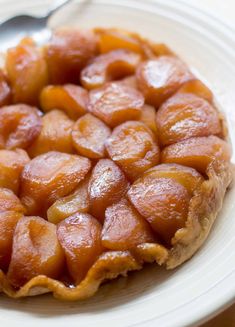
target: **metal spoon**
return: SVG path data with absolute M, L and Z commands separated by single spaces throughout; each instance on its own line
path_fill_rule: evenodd
M 45 16 L 40 17 L 36 17 L 28 15 L 18 15 L 11 18 L 7 20 L 0 24 L 0 51 L 3 51 L 10 47 L 16 45 L 22 37 L 26 36 L 30 36 L 40 45 L 46 42 L 50 38 L 51 32 L 47 25 L 48 21 L 52 14 L 63 6 L 73 0 L 57 0 L 54 5 Z

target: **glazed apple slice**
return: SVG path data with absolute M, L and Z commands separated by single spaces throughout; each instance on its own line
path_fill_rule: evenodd
M 146 61 L 142 63 L 138 66 L 136 74 L 138 86 L 144 95 L 147 103 L 154 106 L 158 108 L 165 100 L 171 96 L 186 82 L 194 78 L 186 65 L 181 61 L 177 58 L 173 56 L 159 56 L 158 58 Z
M 213 94 L 209 88 L 201 81 L 197 79 L 193 79 L 185 83 L 177 92 L 178 93 L 189 93 L 194 94 L 206 100 L 211 103 L 213 100 Z
M 27 215 L 33 215 L 38 214 L 45 216 L 47 210 L 57 199 L 70 194 L 75 190 L 81 180 L 84 179 L 91 167 L 89 159 L 79 156 L 52 151 L 36 157 L 27 164 L 24 169 L 21 176 L 21 188 L 20 197 L 27 210 Z
M 22 213 L 25 213 L 25 209 L 24 207 L 17 196 L 14 193 L 14 192 L 9 189 L 0 187 L 0 212 L 11 211 Z
M 12 246 L 13 236 L 14 231 L 16 225 L 18 221 L 23 215 L 25 209 L 15 194 L 11 190 L 3 188 L 0 188 L 0 269 L 6 272 L 8 268 L 10 262 Z
M 55 224 L 59 223 L 61 221 L 77 212 L 84 213 L 88 213 L 89 209 L 89 205 L 88 186 L 90 178 L 90 174 L 88 174 L 85 178 L 85 179 L 81 181 L 75 191 L 71 194 L 65 197 L 59 199 L 48 209 L 47 214 L 48 221 L 49 221 Z
M 91 267 L 98 257 L 103 251 L 101 240 L 101 235 L 102 227 L 98 221 L 89 214 L 80 213 L 76 213 L 63 221 L 57 225 L 57 233 L 59 241 L 62 246 L 65 253 L 68 271 L 74 282 L 78 284 L 85 276 L 90 267 Z
M 0 69 L 0 107 L 7 105 L 9 105 L 11 101 L 12 96 L 11 89 L 11 88 L 7 79 L 7 78 L 2 69 Z
M 169 178 L 174 179 L 181 184 L 187 189 L 190 194 L 193 194 L 194 190 L 198 188 L 204 180 L 204 179 L 201 174 L 196 171 L 195 169 L 181 165 L 173 163 L 169 164 L 161 164 L 154 167 L 145 172 L 142 176 L 145 177 L 151 178 L 151 176 L 154 178 Z
M 110 128 L 104 123 L 99 119 L 91 114 L 88 113 L 82 117 L 74 124 L 72 134 L 72 138 L 74 146 L 78 153 L 92 159 L 99 159 L 105 157 L 106 153 L 105 147 L 105 143 L 106 139 L 110 136 L 111 132 Z
M 6 68 L 12 89 L 13 101 L 15 103 L 24 103 L 32 105 L 37 105 L 39 101 L 38 101 L 41 90 L 44 86 L 48 84 L 48 74 L 46 62 L 44 57 L 42 53 L 36 46 L 33 41 L 29 38 L 24 38 L 15 48 L 11 48 L 7 51 L 6 60 Z
M 13 240 L 13 236 L 17 222 L 23 217 L 22 213 L 17 212 L 13 211 L 3 211 L 5 212 L 0 212 L 0 269 L 7 273 L 7 270 L 9 266 L 11 258 L 12 246 Z
M 157 129 L 158 131 L 156 120 L 156 109 L 152 106 L 148 105 L 144 105 L 141 110 L 141 114 L 139 120 L 141 121 L 150 128 L 155 135 L 157 135 Z
M 133 88 L 125 85 L 123 83 L 113 82 L 114 83 L 109 83 L 100 88 L 97 89 L 90 92 L 90 101 L 88 106 L 88 110 L 93 114 L 106 123 L 109 127 L 114 127 L 126 121 L 131 120 L 137 120 L 140 116 L 142 108 L 144 104 L 144 99 L 141 93 Z
M 40 133 L 42 125 L 41 118 L 38 110 L 34 107 L 22 104 L 17 104 L 19 105 L 6 106 L 0 109 L 0 148 L 11 149 L 21 148 L 25 149 L 31 145 Z
M 141 55 L 143 54 L 143 49 L 142 51 L 141 45 L 138 39 L 132 35 L 123 31 L 112 29 L 107 29 L 105 30 L 98 30 L 99 37 L 98 41 L 99 47 L 100 52 L 103 54 L 114 50 L 123 49 L 137 53 Z
M 132 181 L 139 177 L 143 172 L 159 163 L 160 152 L 155 135 L 153 133 L 144 123 L 135 121 L 129 121 L 120 125 L 114 129 L 111 135 L 106 142 L 106 148 L 111 159 L 120 166 L 128 178 Z
M 71 84 L 66 84 L 64 85 L 50 85 L 45 87 L 42 91 L 40 95 L 40 102 L 42 110 L 46 112 L 56 109 L 60 110 L 66 113 L 71 119 L 75 120 L 85 114 L 88 102 L 88 92 L 83 88 L 79 86 Z
M 185 187 L 174 178 L 158 177 L 153 174 L 144 174 L 132 185 L 128 192 L 129 199 L 138 211 L 148 222 L 156 233 L 169 246 L 171 245 L 171 240 L 177 230 L 185 226 L 185 222 L 188 215 L 188 208 L 191 195 Z
M 140 244 L 145 243 L 154 242 L 155 240 L 150 227 L 146 220 L 145 220 L 131 204 L 127 199 L 123 199 L 115 204 L 107 208 L 105 214 L 105 219 L 102 232 L 102 243 L 105 248 L 112 250 L 120 250 L 125 251 L 135 247 Z
M 11 190 L 15 193 L 18 194 L 20 182 L 20 176 L 22 171 L 24 167 L 30 160 L 30 159 L 25 151 L 21 149 L 17 149 L 15 150 L 0 150 L 0 187 L 7 188 Z
M 90 204 L 90 210 L 93 215 L 102 222 L 104 218 L 105 210 L 107 207 L 120 200 L 127 191 L 129 184 L 124 174 L 121 170 L 112 160 L 106 159 L 101 159 L 96 165 L 93 170 L 91 176 L 88 189 Z
M 57 151 L 67 153 L 73 153 L 75 152 L 73 147 L 71 134 L 74 123 L 64 112 L 57 110 L 52 110 L 44 115 L 42 118 L 42 128 L 40 133 L 36 140 L 33 143 L 27 150 L 31 158 L 33 158 L 44 153 L 51 151 Z
M 64 264 L 64 254 L 56 235 L 56 226 L 39 217 L 23 217 L 18 222 L 15 229 L 13 240 L 12 254 L 7 276 L 8 279 L 12 285 L 18 288 L 23 285 L 32 278 L 42 274 L 52 278 L 57 278 L 61 275 Z
M 133 52 L 126 50 L 122 49 L 118 49 L 96 57 L 93 61 L 84 68 L 81 73 L 81 83 L 85 88 L 89 90 L 103 86 L 105 83 L 122 78 L 126 76 L 134 74 L 137 66 L 140 62 L 140 56 Z
M 221 135 L 222 129 L 219 114 L 216 109 L 205 100 L 191 93 L 179 93 L 168 99 L 160 108 L 157 113 L 156 117 L 159 139 L 162 145 L 168 145 L 193 137 L 215 135 Z
M 79 79 L 80 72 L 90 59 L 96 55 L 97 51 L 97 39 L 95 35 L 92 31 L 82 31 L 78 29 L 60 28 L 54 32 L 50 41 L 46 48 L 46 58 L 49 72 L 50 82 L 53 84 L 78 83 Z
M 229 144 L 219 138 L 215 136 L 211 136 L 207 137 L 198 137 L 192 138 L 170 145 L 163 150 L 161 154 L 161 161 L 164 163 L 176 163 L 194 168 L 203 174 L 205 173 L 208 166 L 212 161 L 216 159 L 222 161 L 229 161 L 231 156 L 231 152 Z

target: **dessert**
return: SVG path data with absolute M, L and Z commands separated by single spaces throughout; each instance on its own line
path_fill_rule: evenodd
M 40 49 L 30 38 L 25 38 L 15 47 L 7 50 L 5 66 L 0 72 L 0 291 L 14 298 L 36 295 L 51 292 L 57 299 L 73 301 L 87 298 L 95 294 L 102 282 L 141 268 L 147 263 L 154 263 L 172 269 L 189 259 L 204 243 L 221 208 L 226 191 L 232 180 L 229 146 L 225 120 L 216 107 L 211 90 L 192 73 L 187 65 L 165 45 L 151 42 L 134 33 L 116 29 L 96 29 L 88 31 L 64 28 L 54 31 L 50 42 Z

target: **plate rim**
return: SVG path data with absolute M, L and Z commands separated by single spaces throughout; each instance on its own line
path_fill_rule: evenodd
M 206 306 L 203 302 L 203 310 L 199 315 L 198 310 L 189 313 L 186 307 L 197 300 L 195 298 L 184 305 L 184 308 L 176 308 L 172 311 L 179 312 L 183 309 L 185 314 L 184 316 L 176 313 L 174 317 L 177 321 L 175 321 L 174 325 L 170 324 L 164 325 L 164 327 L 171 327 L 194 326 L 205 322 L 224 310 L 235 301 L 235 269 L 222 280 L 218 281 L 214 286 L 218 291 L 222 297 L 212 297 L 213 301 L 209 305 L 207 300 Z M 127 4 L 136 8 L 140 8 L 142 7 L 150 10 L 151 7 L 156 7 L 158 3 L 162 6 L 168 5 L 174 9 L 177 7 L 177 10 L 183 12 L 191 12 L 192 16 L 197 16 L 198 21 L 203 20 L 204 24 L 208 26 L 216 35 L 217 30 L 224 35 L 226 39 L 231 40 L 231 44 L 235 43 L 235 26 L 229 26 L 223 19 L 219 19 L 215 16 L 191 3 L 190 4 L 185 0 L 146 0 L 142 1 L 134 0 L 94 0 L 94 3 L 118 4 L 120 6 Z M 149 327 L 155 325 L 154 323 L 158 321 L 161 316 L 153 318 L 143 320 L 139 323 L 130 324 L 129 326 L 135 327 L 133 326 Z M 226 49 L 222 49 L 225 53 L 227 49 L 230 49 L 229 53 L 232 55 L 232 60 L 235 60 L 235 48 L 228 43 Z M 211 287 L 206 294 L 201 294 L 198 298 L 209 297 L 212 289 Z M 230 281 L 231 288 L 225 292 L 224 285 L 228 285 L 228 281 Z M 180 319 L 175 317 L 180 316 Z M 81 3 L 81 0 L 77 1 Z M 167 314 L 171 316 L 171 313 Z

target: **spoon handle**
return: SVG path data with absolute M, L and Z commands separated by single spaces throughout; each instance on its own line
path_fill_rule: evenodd
M 54 3 L 46 16 L 48 18 L 53 14 L 59 9 L 61 8 L 65 5 L 74 0 L 56 0 Z

